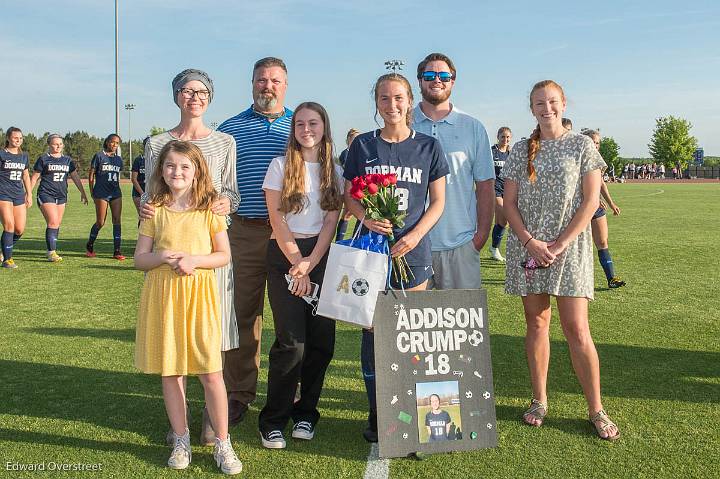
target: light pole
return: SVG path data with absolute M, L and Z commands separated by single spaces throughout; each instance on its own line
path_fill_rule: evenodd
M 135 104 L 129 103 L 130 104 L 125 104 L 125 108 L 128 112 L 128 136 L 129 156 L 129 160 L 131 164 L 133 159 L 132 156 L 132 148 L 131 131 L 130 112 L 135 109 Z
M 387 70 L 394 72 L 392 73 L 396 73 L 400 70 L 402 70 L 405 64 L 404 61 L 393 59 L 394 60 L 389 60 L 384 63 Z
M 118 29 L 119 21 L 119 15 L 118 4 L 119 0 L 115 0 L 115 132 L 119 134 L 120 115 L 119 106 L 119 75 L 118 71 L 119 51 L 118 38 L 119 40 L 119 27 Z

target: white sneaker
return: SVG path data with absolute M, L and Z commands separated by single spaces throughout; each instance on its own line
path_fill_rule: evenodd
M 174 442 L 173 450 L 167 463 L 170 468 L 178 470 L 184 469 L 188 467 L 191 461 L 192 456 L 190 442 L 189 430 L 186 427 L 184 435 L 180 436 L 173 432 Z
M 237 456 L 231 444 L 229 435 L 225 440 L 215 439 L 215 444 L 213 454 L 213 456 L 218 466 L 224 474 L 233 475 L 240 473 L 242 470 L 242 463 Z
M 312 424 L 308 421 L 298 421 L 294 426 L 292 432 L 292 437 L 298 439 L 308 440 L 312 440 L 314 436 L 314 428 Z
M 493 259 L 500 262 L 505 262 L 506 260 L 501 254 L 499 248 L 490 247 L 489 249 L 492 259 Z

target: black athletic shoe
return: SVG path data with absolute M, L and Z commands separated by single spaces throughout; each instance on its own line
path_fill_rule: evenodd
M 611 289 L 619 288 L 626 285 L 625 281 L 622 280 L 618 277 L 612 277 L 608 282 L 608 287 Z
M 377 430 L 374 430 L 369 427 L 363 431 L 363 437 L 367 442 L 372 443 L 377 443 L 378 441 L 378 434 Z
M 298 421 L 294 426 L 292 432 L 292 437 L 298 439 L 308 440 L 312 440 L 314 436 L 314 425 L 308 421 Z

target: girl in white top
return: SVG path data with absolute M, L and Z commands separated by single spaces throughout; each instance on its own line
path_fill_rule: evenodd
M 287 445 L 282 433 L 290 418 L 294 423 L 292 438 L 312 440 L 320 414 L 317 409 L 326 370 L 334 353 L 335 321 L 314 314 L 314 304 L 319 296 L 319 287 L 322 282 L 330 243 L 334 237 L 343 195 L 341 170 L 333 161 L 332 143 L 329 118 L 324 108 L 317 103 L 307 102 L 298 106 L 293 116 L 293 132 L 289 139 L 285 157 L 275 158 L 270 164 L 263 184 L 270 221 L 273 231 L 268 247 L 268 296 L 273 315 L 276 339 L 269 353 L 267 401 L 259 416 L 259 427 L 263 446 L 270 448 L 283 448 Z M 294 401 L 298 380 L 301 384 L 300 400 Z

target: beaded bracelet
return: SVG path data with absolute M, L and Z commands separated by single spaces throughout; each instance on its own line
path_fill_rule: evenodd
M 523 247 L 526 247 L 529 242 L 530 241 L 535 238 L 532 237 L 532 236 L 524 243 Z

